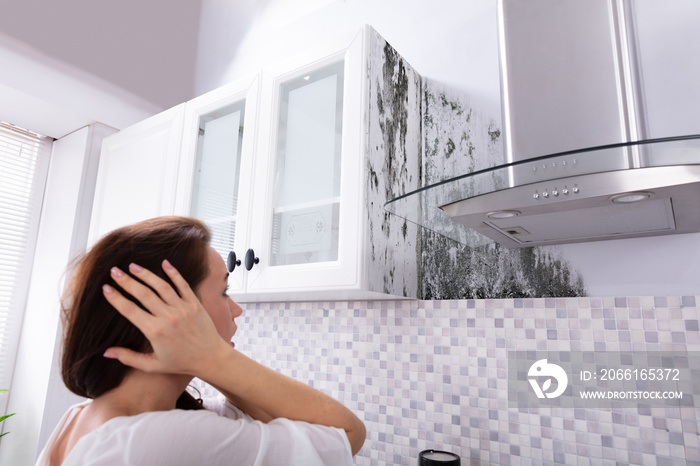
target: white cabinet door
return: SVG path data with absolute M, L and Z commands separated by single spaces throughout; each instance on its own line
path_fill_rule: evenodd
M 232 250 L 241 261 L 248 246 L 248 235 L 252 169 L 258 104 L 259 78 L 254 75 L 222 87 L 188 102 L 186 106 L 182 150 L 177 193 L 176 211 L 181 214 L 196 217 L 206 222 L 212 230 L 212 245 L 226 261 Z M 232 294 L 245 291 L 246 271 L 241 265 L 230 272 L 229 285 Z
M 106 233 L 118 227 L 154 217 L 173 214 L 184 110 L 185 104 L 181 104 L 105 138 L 103 142 L 92 215 L 89 242 L 93 243 Z
M 259 260 L 249 273 L 247 291 L 250 296 L 305 291 L 355 290 L 361 288 L 361 272 L 364 243 L 362 205 L 364 197 L 363 174 L 365 139 L 366 79 L 363 72 L 364 62 L 363 37 L 362 32 L 331 51 L 313 52 L 263 74 L 261 108 L 268 112 L 261 113 L 254 188 L 256 192 L 250 219 L 251 235 L 249 243 Z

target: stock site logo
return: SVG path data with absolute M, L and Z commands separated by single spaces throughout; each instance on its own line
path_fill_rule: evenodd
M 530 368 L 528 372 L 528 380 L 538 398 L 555 398 L 561 395 L 565 390 L 568 384 L 568 378 L 566 372 L 558 365 L 552 363 L 548 363 L 546 359 L 542 359 L 535 362 Z M 557 384 L 555 390 L 548 392 L 552 386 L 552 379 L 556 380 Z M 546 377 L 541 386 L 537 379 Z

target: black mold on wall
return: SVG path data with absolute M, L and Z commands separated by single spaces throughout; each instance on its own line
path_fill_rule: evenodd
M 536 297 L 565 297 L 586 296 L 583 280 L 570 265 L 553 254 L 537 248 L 510 250 L 496 244 L 472 248 L 428 230 L 424 228 L 421 238 L 421 274 L 422 294 L 424 299 L 470 299 Z M 452 97 L 424 79 L 423 100 L 423 187 L 455 176 L 503 164 L 501 132 L 497 122 L 485 120 L 458 98 Z M 504 180 L 494 173 L 491 182 L 493 186 L 503 186 Z M 462 194 L 473 195 L 474 185 L 467 185 L 468 192 Z
M 382 72 L 382 82 L 376 82 L 377 89 L 384 90 L 377 93 L 377 107 L 379 111 L 380 119 L 379 124 L 384 136 L 384 163 L 382 169 L 382 174 L 385 179 L 385 185 L 386 199 L 391 199 L 406 192 L 404 180 L 409 177 L 407 169 L 406 151 L 406 137 L 408 129 L 407 121 L 408 117 L 409 84 L 404 61 L 387 42 L 384 47 L 384 62 Z
M 420 285 L 418 281 L 421 231 L 417 226 L 384 210 L 383 206 L 386 201 L 418 188 L 421 179 L 420 102 L 421 78 L 397 52 L 393 47 L 373 31 L 370 35 L 370 58 L 368 74 L 369 102 L 368 118 L 369 138 L 367 168 L 367 185 L 369 189 L 368 234 L 371 246 L 371 266 L 368 279 L 376 291 L 420 299 Z
M 432 232 L 424 232 L 422 237 L 423 299 L 488 299 L 538 297 L 567 297 L 586 296 L 586 291 L 582 278 L 564 261 L 552 254 L 536 248 L 527 248 L 512 250 L 504 248 L 497 244 L 475 248 L 468 247 Z

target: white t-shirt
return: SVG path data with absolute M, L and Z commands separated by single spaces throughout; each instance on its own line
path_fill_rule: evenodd
M 178 410 L 150 412 L 134 416 L 124 416 L 111 419 L 79 440 L 64 461 L 63 466 L 112 465 L 146 466 L 163 465 L 171 466 L 264 465 L 353 465 L 351 447 L 343 429 L 312 424 L 280 418 L 266 424 L 253 419 L 221 397 L 205 401 L 206 410 Z M 48 466 L 50 452 L 59 435 L 74 416 L 91 401 L 87 401 L 71 407 L 62 418 L 37 461 L 36 466 Z

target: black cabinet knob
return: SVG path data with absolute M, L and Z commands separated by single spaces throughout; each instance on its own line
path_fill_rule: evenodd
M 229 272 L 233 272 L 236 266 L 240 266 L 241 264 L 241 260 L 237 258 L 235 251 L 230 251 L 230 252 L 227 259 L 227 267 Z
M 252 249 L 248 249 L 246 253 L 245 260 L 245 266 L 246 270 L 250 271 L 253 267 L 254 265 L 259 263 L 259 258 L 255 256 L 254 250 Z

